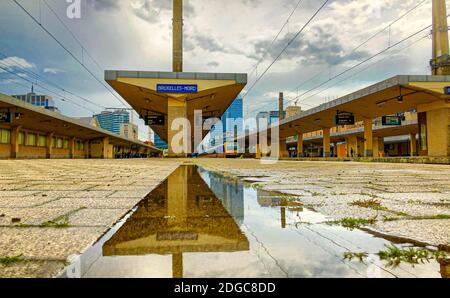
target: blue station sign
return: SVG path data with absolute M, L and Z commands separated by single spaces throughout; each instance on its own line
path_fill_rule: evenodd
M 198 93 L 198 85 L 186 84 L 158 84 L 157 87 L 157 92 L 160 93 Z
M 446 86 L 445 88 L 444 86 L 444 94 L 446 95 L 450 95 L 450 86 Z

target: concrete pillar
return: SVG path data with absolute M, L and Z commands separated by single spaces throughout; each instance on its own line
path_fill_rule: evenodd
M 373 142 L 372 140 L 373 146 L 373 156 L 377 158 L 378 157 L 380 156 L 379 142 L 379 138 L 377 137 L 373 137 Z
M 418 156 L 418 150 L 416 134 L 415 133 L 410 135 L 410 145 L 411 151 L 410 153 L 412 157 L 417 156 Z
M 18 158 L 19 154 L 19 135 L 21 128 L 21 126 L 11 127 L 11 158 Z
M 182 230 L 187 228 L 188 206 L 188 184 L 189 168 L 185 166 L 182 166 L 173 173 L 168 177 L 167 194 L 167 214 L 170 218 L 168 221 L 168 225 L 174 229 Z
M 184 277 L 183 262 L 183 254 L 181 253 L 176 253 L 172 255 L 172 270 L 173 278 L 178 278 L 176 279 L 182 278 Z
M 51 159 L 53 154 L 53 141 L 54 133 L 48 133 L 46 137 L 46 157 L 47 159 Z
M 384 141 L 384 137 L 379 137 L 378 140 L 378 146 L 379 156 L 381 157 L 385 157 L 385 150 Z
M 70 138 L 69 141 L 69 157 L 70 159 L 74 159 L 75 157 L 75 138 Z
M 260 159 L 262 158 L 261 151 L 261 146 L 258 140 L 258 143 L 256 145 L 256 159 Z
M 364 156 L 367 157 L 372 157 L 374 156 L 373 149 L 373 126 L 372 119 L 366 118 L 364 118 Z
M 286 138 L 280 138 L 279 141 L 279 158 L 287 158 L 289 155 L 287 148 Z
M 331 155 L 330 138 L 331 134 L 331 130 L 329 129 L 324 129 L 323 132 L 323 157 L 330 157 Z
M 334 147 L 333 151 L 334 155 L 333 153 L 333 157 L 338 157 L 338 151 L 337 153 L 338 149 L 338 143 L 336 142 L 333 143 L 333 149 Z
M 104 159 L 105 159 L 109 158 L 108 154 L 109 142 L 109 137 L 104 137 L 102 140 L 102 154 L 101 158 Z
M 358 151 L 358 140 L 356 135 L 352 135 L 352 136 L 347 137 L 346 142 L 347 148 L 347 152 L 349 157 L 357 157 L 359 152 Z
M 286 217 L 286 207 L 282 207 L 280 208 L 281 214 L 281 227 L 282 229 L 286 229 L 287 224 Z
M 184 99 L 176 100 L 172 99 L 168 99 L 168 139 L 169 157 L 187 157 L 188 152 L 190 147 L 191 137 L 190 139 L 191 134 L 189 130 L 186 126 L 188 121 L 187 118 L 187 104 Z M 181 131 L 173 130 L 172 127 L 173 123 L 178 119 L 185 119 L 184 121 L 186 122 Z M 174 138 L 177 140 L 174 143 Z M 176 146 L 175 148 L 172 146 Z
M 304 151 L 303 138 L 303 134 L 300 134 L 296 137 L 298 138 L 297 143 L 297 157 L 299 158 L 304 156 Z
M 173 72 L 183 72 L 183 0 L 173 0 Z
M 427 129 L 428 155 L 432 157 L 446 157 L 450 156 L 450 107 L 448 108 L 444 108 L 433 110 L 427 112 Z
M 84 143 L 84 150 L 85 158 L 88 159 L 91 157 L 90 145 L 90 141 L 88 140 L 87 139 Z

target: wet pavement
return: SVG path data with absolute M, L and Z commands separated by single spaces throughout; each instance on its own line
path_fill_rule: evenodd
M 96 241 L 150 192 L 173 172 L 182 162 L 177 161 L 153 159 L 147 160 L 0 160 L 0 277 L 54 277 L 64 269 L 70 256 L 81 254 Z M 14 258 L 15 262 L 4 265 L 6 258 Z
M 289 197 L 260 189 L 235 178 L 231 178 L 190 165 L 183 165 L 170 175 L 168 179 L 151 192 L 145 199 L 96 243 L 82 255 L 71 259 L 71 264 L 62 277 L 212 277 L 217 278 L 240 277 L 441 277 L 448 274 L 448 265 L 433 260 L 414 266 L 404 263 L 392 267 L 378 256 L 379 252 L 393 245 L 404 249 L 414 246 L 409 243 L 394 243 L 358 229 L 349 229 L 327 223 L 333 219 L 311 209 Z M 344 259 L 345 253 L 367 253 L 363 261 Z

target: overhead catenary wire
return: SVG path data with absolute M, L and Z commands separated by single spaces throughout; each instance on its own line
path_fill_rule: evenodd
M 89 111 L 95 114 L 95 111 L 79 104 L 73 101 L 66 98 L 66 96 L 64 96 L 44 86 L 40 85 L 36 82 L 22 76 L 8 69 L 8 67 L 5 67 L 0 65 L 0 69 L 10 74 L 15 76 L 20 79 L 28 82 L 34 85 L 40 86 L 41 88 L 52 94 L 57 96 L 74 104 L 79 107 Z
M 61 18 L 53 8 L 48 3 L 46 0 L 42 0 L 46 6 L 49 10 L 57 19 L 69 33 L 72 37 L 80 46 L 82 50 L 83 55 L 86 54 L 97 67 L 100 71 L 104 71 L 104 70 L 101 66 L 96 60 L 89 52 L 79 39 L 68 26 Z
M 257 71 L 258 66 L 260 65 L 265 58 L 267 54 L 270 50 L 275 42 L 289 23 L 295 12 L 300 6 L 301 4 L 304 0 L 299 0 L 289 15 L 287 19 L 279 31 L 266 49 L 261 57 L 258 61 L 256 65 L 253 67 L 251 73 L 249 74 L 250 78 L 256 70 Z
M 427 0 L 423 0 L 412 7 L 395 19 L 391 21 L 388 25 L 385 26 L 380 30 L 370 36 L 361 43 L 346 54 L 347 57 L 352 54 L 358 50 L 363 46 L 378 36 L 387 29 L 390 28 L 402 19 L 404 18 L 423 5 L 424 5 Z M 315 75 L 294 88 L 290 93 L 298 92 L 299 88 L 313 81 L 322 75 L 324 72 L 329 70 L 328 68 L 322 71 L 321 71 Z M 292 99 L 286 98 L 288 104 L 294 101 L 297 103 L 299 98 L 305 94 L 300 95 L 296 94 L 298 95 Z M 273 103 L 269 103 L 257 110 L 265 108 Z M 331 74 L 327 82 L 333 79 Z M 308 105 L 303 102 L 303 105 Z M 390 42 L 388 46 L 391 46 Z M 392 47 L 394 46 L 396 45 L 392 45 Z
M 361 43 L 346 54 L 346 56 L 349 56 L 353 54 L 357 51 L 362 47 L 388 29 L 417 9 L 427 2 L 429 0 L 423 0 L 392 21 L 387 25 L 369 37 Z M 321 75 L 326 71 L 329 69 L 325 69 L 306 81 L 295 87 L 292 91 L 293 93 L 301 87 L 312 81 Z M 390 41 L 389 44 L 390 46 Z
M 53 99 L 63 101 L 61 102 L 66 102 L 73 105 L 86 110 L 87 111 L 92 112 L 94 115 L 95 113 L 94 111 L 82 106 L 77 104 L 77 103 L 70 100 L 66 98 L 62 98 L 61 96 L 56 96 L 58 97 L 53 97 Z M 28 90 L 29 86 L 22 84 L 18 82 L 14 81 L 15 82 L 7 82 L 24 88 Z M 40 85 L 34 85 L 36 90 L 42 89 L 44 91 L 49 92 L 49 91 L 42 88 L 41 87 Z
M 381 52 L 360 63 L 359 63 L 346 71 L 347 72 L 352 70 L 371 60 L 377 56 L 378 56 L 397 46 L 402 43 L 419 34 L 424 31 L 431 26 L 421 30 L 399 42 L 398 43 L 386 48 Z M 423 37 L 409 45 L 399 50 L 395 53 L 372 64 L 368 67 L 352 75 L 353 76 L 360 73 L 385 59 L 391 57 L 395 54 L 404 50 L 410 47 L 420 41 L 429 36 L 429 34 L 428 34 Z M 305 105 L 305 101 L 310 98 L 327 90 L 333 86 L 334 86 L 346 80 L 347 79 L 345 79 L 335 83 L 328 88 L 321 91 L 309 97 L 302 101 L 302 104 Z M 296 100 L 300 97 L 296 97 L 287 101 L 288 104 L 295 100 Z M 269 103 L 269 104 L 262 107 L 259 109 L 262 109 L 274 103 Z M 329 82 L 334 80 L 334 78 L 330 78 L 326 83 L 330 83 Z M 325 85 L 327 84 L 322 84 Z
M 105 83 L 101 80 L 75 55 L 53 34 L 41 23 L 22 5 L 16 0 L 11 0 L 22 10 L 46 33 L 63 49 L 79 64 L 89 73 L 91 77 L 95 80 L 101 85 L 112 95 L 124 106 L 128 106 L 127 104 L 123 102 L 123 100 L 112 91 L 111 91 Z
M 402 51 L 407 49 L 421 41 L 428 37 L 429 35 L 427 34 L 407 46 L 392 54 L 371 64 L 368 66 L 346 78 L 335 83 L 325 89 L 310 96 L 304 99 L 303 103 L 307 100 L 330 89 L 330 88 L 335 86 L 341 83 L 346 81 L 351 78 L 357 75 L 379 63 L 386 60 L 386 59 L 390 58 L 395 55 Z
M 246 92 L 243 96 L 245 98 L 253 89 L 266 74 L 271 68 L 279 59 L 283 54 L 298 37 L 309 25 L 322 10 L 328 3 L 331 0 L 325 0 L 322 4 L 315 12 L 305 24 L 300 29 L 286 45 L 282 50 L 277 56 L 269 65 L 264 71 L 256 80 Z
M 291 102 L 298 99 L 311 92 L 323 86 L 337 78 L 338 78 L 352 70 L 365 63 L 395 47 L 404 42 L 431 28 L 433 26 L 431 25 L 428 26 L 406 37 L 392 45 L 390 45 L 384 49 L 356 64 L 351 67 L 346 69 L 338 74 L 330 78 L 322 83 L 317 85 L 310 89 L 304 92 L 300 95 L 295 97 L 288 102 Z
M 18 66 L 21 71 L 29 75 L 34 79 L 39 80 L 65 93 L 67 93 L 71 95 L 80 99 L 85 102 L 102 109 L 105 109 L 106 107 L 98 104 L 93 101 L 75 93 L 62 87 L 50 80 L 38 74 L 31 70 L 23 68 L 18 61 L 16 61 L 15 57 L 11 57 L 0 51 L 0 56 L 6 58 L 10 58 L 13 63 Z M 3 65 L 5 65 L 4 62 Z

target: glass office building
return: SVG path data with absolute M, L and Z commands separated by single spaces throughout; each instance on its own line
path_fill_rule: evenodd
M 155 133 L 154 136 L 154 143 L 155 147 L 159 149 L 168 150 L 168 144 L 161 139 L 158 135 L 158 134 Z
M 240 129 L 243 129 L 243 100 L 242 96 L 238 96 L 231 105 L 225 112 L 221 119 L 223 127 L 224 133 L 233 132 L 235 131 L 235 127 L 228 127 L 228 120 L 234 121 L 238 120 L 242 122 L 241 125 Z M 242 131 L 238 131 L 239 134 Z
M 218 146 L 226 141 L 227 136 L 234 137 L 236 131 L 238 135 L 242 133 L 244 128 L 243 125 L 243 98 L 239 95 L 225 112 L 221 118 L 222 126 L 222 131 L 216 126 L 211 130 L 210 137 L 209 145 L 212 147 Z M 220 153 L 222 152 L 219 148 L 216 153 Z
M 256 118 L 258 127 L 259 127 L 260 123 L 260 121 L 268 126 L 269 126 L 275 123 L 279 122 L 279 113 L 278 111 L 264 112 L 266 111 L 258 113 Z M 284 117 L 286 117 L 286 112 L 284 112 Z
M 130 115 L 128 111 L 121 110 L 117 110 L 115 111 L 105 111 L 100 114 L 94 116 L 97 120 L 101 128 L 114 133 L 120 135 L 121 131 L 121 124 L 129 124 L 130 122 Z

